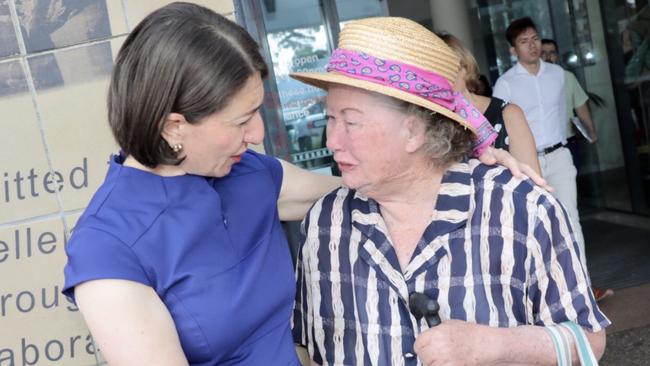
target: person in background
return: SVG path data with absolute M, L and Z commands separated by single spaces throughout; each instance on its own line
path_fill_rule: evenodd
M 110 365 L 299 365 L 291 335 L 290 318 L 296 292 L 290 251 L 279 220 L 301 220 L 315 200 L 341 184 L 340 178 L 312 174 L 283 161 L 248 150 L 248 145 L 262 143 L 265 129 L 259 112 L 264 98 L 262 79 L 268 72 L 257 45 L 243 28 L 206 8 L 188 3 L 172 3 L 153 12 L 140 22 L 127 37 L 118 54 L 111 78 L 108 102 L 108 122 L 122 153 L 112 158 L 107 175 L 78 222 L 66 247 L 67 259 L 63 292 L 75 300 L 99 348 Z M 487 160 L 501 159 L 518 170 L 518 165 L 511 157 L 486 152 Z
M 458 55 L 461 65 L 454 86 L 455 90 L 462 93 L 487 119 L 492 124 L 499 135 L 495 143 L 495 147 L 508 150 L 514 157 L 532 167 L 541 175 L 534 139 L 522 110 L 517 106 L 506 102 L 496 97 L 486 97 L 478 94 L 482 86 L 479 77 L 479 69 L 474 57 L 468 49 L 464 47 L 461 41 L 451 34 L 440 34 L 440 38 Z
M 567 141 L 566 130 L 567 118 L 566 105 L 565 72 L 560 66 L 541 60 L 541 41 L 534 23 L 528 16 L 513 21 L 506 30 L 506 37 L 511 46 L 510 52 L 517 57 L 518 62 L 498 79 L 494 87 L 493 96 L 518 105 L 523 111 L 535 139 L 542 174 L 554 189 L 554 194 L 566 208 L 572 221 L 573 233 L 580 248 L 579 252 L 582 262 L 587 270 L 584 239 L 582 232 L 577 205 L 576 169 L 570 151 L 566 147 Z
M 327 64 L 327 72 L 290 74 L 300 81 L 327 90 L 327 147 L 332 151 L 342 173 L 344 186 L 328 194 L 313 205 L 302 224 L 303 243 L 297 262 L 297 292 L 293 323 L 295 342 L 306 346 L 313 365 L 476 365 L 507 364 L 569 365 L 579 356 L 585 365 L 595 365 L 604 350 L 607 319 L 600 311 L 591 292 L 566 211 L 554 196 L 500 167 L 489 167 L 469 158 L 473 137 L 488 121 L 466 98 L 452 89 L 461 65 L 457 55 L 438 37 L 416 22 L 403 18 L 380 17 L 349 21 L 341 30 L 339 43 Z M 430 328 L 409 311 L 414 292 L 438 301 L 441 324 Z
M 591 112 L 587 102 L 591 99 L 595 100 L 596 105 L 602 105 L 604 100 L 596 95 L 586 93 L 582 88 L 573 73 L 565 69 L 565 91 L 566 97 L 567 127 L 566 131 L 567 141 L 567 147 L 570 151 L 572 156 L 573 162 L 576 167 L 579 165 L 578 156 L 578 140 L 572 120 L 574 117 L 574 112 L 587 130 L 592 143 L 596 143 L 598 139 L 595 127 L 591 116 Z M 557 43 L 551 39 L 541 39 L 541 59 L 546 62 L 558 65 L 560 65 L 559 55 Z M 592 287 L 596 299 L 600 301 L 614 294 L 614 289 L 604 289 Z
M 592 143 L 596 143 L 598 138 L 592 118 L 590 109 L 588 105 L 589 97 L 580 85 L 573 73 L 565 69 L 565 86 L 567 119 L 567 136 L 568 146 L 574 157 L 574 161 L 576 156 L 575 151 L 577 147 L 576 142 L 576 137 L 573 125 L 571 121 L 574 112 L 587 130 Z M 541 39 L 541 59 L 549 63 L 560 65 L 557 44 L 553 39 Z

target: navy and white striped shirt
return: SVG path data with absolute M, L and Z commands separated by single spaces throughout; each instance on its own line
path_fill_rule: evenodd
M 451 166 L 442 181 L 433 217 L 420 240 L 406 269 L 402 272 L 377 203 L 353 190 L 341 188 L 320 199 L 311 210 L 303 222 L 304 242 L 299 254 L 297 266 L 297 293 L 293 322 L 295 342 L 306 346 L 312 359 L 320 364 L 351 365 L 389 365 L 420 364 L 412 352 L 415 338 L 427 325 L 418 323 L 408 310 L 408 293 L 421 292 L 439 301 L 441 320 L 456 319 L 497 327 L 512 327 L 525 324 L 548 325 L 570 320 L 592 331 L 599 331 L 610 323 L 598 308 L 578 255 L 568 216 L 559 202 L 546 191 L 513 177 L 509 171 L 501 167 L 488 167 L 475 160 Z

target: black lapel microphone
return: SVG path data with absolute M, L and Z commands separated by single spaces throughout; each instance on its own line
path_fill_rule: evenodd
M 440 324 L 441 320 L 438 314 L 439 309 L 439 305 L 437 301 L 422 293 L 413 292 L 409 296 L 409 309 L 418 322 L 424 317 L 429 327 L 433 327 Z

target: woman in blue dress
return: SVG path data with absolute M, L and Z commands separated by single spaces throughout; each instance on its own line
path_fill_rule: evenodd
M 290 254 L 279 220 L 300 219 L 316 198 L 339 185 L 338 178 L 313 175 L 272 157 L 261 155 L 247 149 L 248 144 L 261 144 L 265 132 L 259 110 L 264 98 L 262 79 L 268 71 L 255 42 L 241 27 L 207 9 L 189 4 L 172 4 L 149 15 L 131 32 L 118 55 L 111 82 L 108 103 L 110 125 L 123 154 L 112 159 L 107 176 L 78 223 L 67 248 L 65 293 L 74 297 L 100 349 L 111 365 L 173 365 L 256 364 L 299 365 L 290 334 L 290 317 L 295 288 Z
M 174 3 L 155 11 L 138 24 L 124 42 L 114 66 L 108 98 L 109 124 L 122 153 L 112 158 L 106 178 L 78 222 L 68 244 L 64 292 L 75 300 L 101 352 L 110 365 L 299 365 L 290 331 L 295 285 L 290 253 L 279 220 L 300 220 L 316 199 L 340 185 L 339 178 L 312 174 L 283 161 L 248 150 L 248 144 L 262 144 L 265 129 L 259 112 L 264 96 L 262 80 L 268 70 L 253 39 L 241 27 L 206 8 L 186 3 Z M 483 162 L 498 160 L 518 171 L 520 167 L 509 155 L 497 152 L 482 155 Z

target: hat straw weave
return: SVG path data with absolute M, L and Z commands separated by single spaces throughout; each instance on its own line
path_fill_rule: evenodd
M 395 61 L 439 74 L 453 86 L 460 66 L 459 58 L 453 50 L 441 39 L 422 25 L 408 19 L 396 17 L 376 17 L 351 21 L 345 25 L 340 34 L 338 48 L 350 51 L 361 52 L 380 58 Z M 458 122 L 475 133 L 477 132 L 465 119 L 448 109 L 429 100 L 389 86 L 357 79 L 352 75 L 332 71 L 322 72 L 292 73 L 290 76 L 300 81 L 327 90 L 330 83 L 341 84 L 356 87 L 386 95 L 426 108 L 444 115 Z

